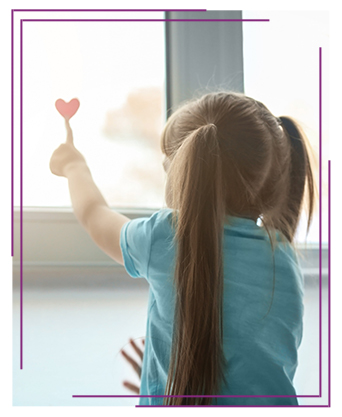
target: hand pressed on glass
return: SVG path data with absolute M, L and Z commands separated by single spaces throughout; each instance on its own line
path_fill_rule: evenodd
M 141 378 L 141 374 L 143 357 L 144 353 L 142 349 L 138 347 L 134 341 L 134 340 L 130 339 L 130 343 L 133 348 L 136 352 L 140 358 L 141 362 L 140 364 L 134 359 L 129 355 L 127 354 L 125 350 L 121 350 L 121 352 L 123 356 L 126 360 L 133 368 L 139 377 L 139 379 Z M 123 381 L 123 385 L 129 390 L 138 394 L 140 393 L 140 387 L 128 381 Z M 145 345 L 145 341 L 146 340 L 142 339 L 142 344 Z

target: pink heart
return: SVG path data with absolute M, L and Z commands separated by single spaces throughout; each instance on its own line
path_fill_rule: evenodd
M 63 99 L 58 99 L 55 103 L 56 108 L 61 115 L 67 120 L 69 120 L 77 111 L 80 105 L 79 99 L 75 98 L 70 101 L 71 102 L 66 103 Z

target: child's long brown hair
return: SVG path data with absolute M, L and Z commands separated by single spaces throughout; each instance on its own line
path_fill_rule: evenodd
M 223 226 L 227 215 L 260 219 L 269 235 L 272 248 L 276 229 L 291 243 L 299 220 L 306 183 L 308 194 L 308 228 L 312 220 L 315 189 L 306 140 L 295 121 L 288 117 L 277 118 L 261 103 L 242 94 L 221 92 L 207 94 L 199 99 L 186 103 L 169 118 L 162 135 L 161 147 L 163 152 L 170 161 L 168 173 L 168 200 L 175 213 L 177 252 L 175 272 L 176 300 L 173 340 L 169 371 L 165 395 L 199 395 L 194 398 L 164 398 L 164 405 L 192 404 L 202 405 L 210 404 L 212 399 L 199 396 L 218 394 L 223 382 L 227 383 L 224 374 L 226 364 L 223 348 L 223 254 Z

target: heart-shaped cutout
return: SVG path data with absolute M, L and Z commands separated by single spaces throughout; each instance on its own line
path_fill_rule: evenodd
M 79 99 L 75 98 L 73 99 L 67 103 L 62 99 L 58 99 L 55 103 L 56 108 L 61 115 L 67 120 L 69 120 L 77 111 L 80 105 Z

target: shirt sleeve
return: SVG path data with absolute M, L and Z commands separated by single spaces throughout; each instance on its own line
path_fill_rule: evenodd
M 124 224 L 121 230 L 120 243 L 125 268 L 129 275 L 134 278 L 141 277 L 147 278 L 148 267 L 151 249 L 153 224 L 156 213 L 149 218 L 140 218 L 132 220 Z

